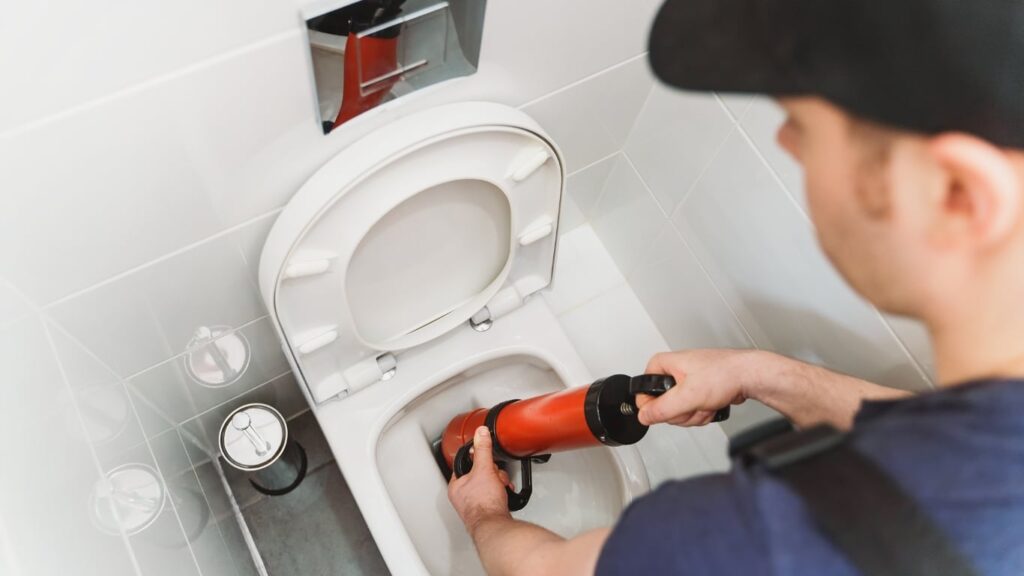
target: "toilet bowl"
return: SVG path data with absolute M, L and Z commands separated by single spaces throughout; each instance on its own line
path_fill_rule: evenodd
M 538 292 L 551 282 L 564 173 L 560 153 L 535 122 L 520 111 L 491 103 L 463 103 L 438 107 L 394 121 L 343 150 L 309 179 L 283 210 L 266 241 L 260 264 L 260 286 L 286 355 L 386 563 L 394 574 L 482 574 L 472 543 L 447 499 L 446 483 L 430 449 L 452 416 L 471 409 L 590 383 L 593 379 Z M 650 489 L 646 472 L 635 448 L 598 447 L 558 454 L 534 468 L 534 494 L 528 506 L 513 516 L 537 523 L 567 537 L 611 523 L 631 499 Z

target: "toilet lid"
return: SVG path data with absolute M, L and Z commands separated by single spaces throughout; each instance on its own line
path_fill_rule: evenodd
M 339 153 L 302 186 L 280 215 L 265 244 L 260 266 L 261 290 L 297 371 L 317 402 L 358 388 L 387 371 L 375 372 L 377 359 L 421 344 L 454 329 L 482 309 L 495 294 L 512 286 L 520 297 L 536 291 L 550 283 L 564 174 L 560 154 L 534 121 L 518 110 L 490 103 L 461 103 L 431 109 L 391 122 Z

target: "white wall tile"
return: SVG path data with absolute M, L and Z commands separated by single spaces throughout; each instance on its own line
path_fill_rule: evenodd
M 215 61 L 186 74 L 113 99 L 21 134 L 0 138 L 0 185 L 5 191 L 0 204 L 0 272 L 41 306 L 281 206 L 330 151 L 315 148 L 324 139 L 315 122 L 301 36 L 296 34 L 226 59 Z
M 743 117 L 753 101 L 755 97 L 745 94 L 739 94 L 721 93 L 719 95 L 726 107 L 732 115 L 734 119 L 738 120 Z
M 652 86 L 653 78 L 647 70 L 646 56 L 641 56 L 523 107 L 524 111 L 536 119 L 561 149 L 569 172 L 573 172 L 615 152 L 621 148 Z
M 806 212 L 806 200 L 802 168 L 791 156 L 780 147 L 777 141 L 777 132 L 786 120 L 785 111 L 773 100 L 763 97 L 759 97 L 752 100 L 740 121 L 742 128 L 749 136 L 770 166 L 783 183 L 787 190 Z
M 622 273 L 628 275 L 641 257 L 650 247 L 666 220 L 664 215 L 651 194 L 628 161 L 623 157 L 619 157 L 608 178 L 591 222 L 606 249 L 611 255 Z
M 614 155 L 593 164 L 568 176 L 566 182 L 566 191 L 575 201 L 584 218 L 590 220 L 595 214 L 595 210 L 606 181 L 619 156 Z
M 622 284 L 592 300 L 561 315 L 560 322 L 590 371 L 596 377 L 620 373 L 631 374 L 641 374 L 651 356 L 668 348 L 664 340 L 629 286 Z
M 625 283 L 625 279 L 618 269 L 591 226 L 584 225 L 560 237 L 552 283 L 542 294 L 547 304 L 555 314 L 560 314 L 579 306 L 616 287 Z
M 885 318 L 889 325 L 929 377 L 935 384 L 936 378 L 935 360 L 930 338 L 926 326 L 918 320 L 902 316 L 886 315 Z
M 694 256 L 670 224 L 666 223 L 651 248 L 641 256 L 639 264 L 628 278 L 630 285 L 672 350 L 694 348 L 751 348 L 753 344 L 736 318 Z
M 739 133 L 732 135 L 673 220 L 758 346 L 882 383 L 920 390 L 926 384 L 871 306 L 851 291 L 819 251 L 809 222 L 802 215 Z
M 258 221 L 251 225 L 255 230 L 243 229 L 221 236 L 55 305 L 49 311 L 52 317 L 122 377 L 127 377 L 185 351 L 196 330 L 202 327 L 226 326 L 235 328 L 267 314 L 255 283 L 255 265 L 246 261 L 245 254 L 253 254 L 261 244 L 266 222 Z
M 24 299 L 16 288 L 4 279 L 0 278 L 0 327 L 7 325 L 30 314 L 31 310 L 30 304 Z
M 671 214 L 685 196 L 734 126 L 733 122 L 714 95 L 678 91 L 656 84 L 631 133 L 624 150 L 667 214 Z
M 269 317 L 235 331 L 248 344 L 251 357 L 249 363 L 237 379 L 222 387 L 212 387 L 199 382 L 190 375 L 186 368 L 186 356 L 179 356 L 135 376 L 128 381 L 128 388 L 139 411 L 146 434 L 151 437 L 198 414 L 205 412 L 289 371 L 288 364 L 281 351 L 279 341 Z
M 88 512 L 91 492 L 99 478 L 99 471 L 91 445 L 86 440 L 69 391 L 41 321 L 31 315 L 0 330 L 0 364 L 4 365 L 5 381 L 0 388 L 0 434 L 7 439 L 0 447 L 0 458 L 5 472 L 0 475 L 0 515 L 3 519 L 10 552 L 24 574 L 81 574 L 85 576 L 117 576 L 134 574 L 131 556 L 121 537 L 100 532 Z
M 614 0 L 580 0 L 556 2 L 541 0 L 492 0 L 488 2 L 478 80 L 486 82 L 488 91 L 528 97 L 522 103 L 583 78 L 644 52 L 647 47 L 647 36 L 661 0 L 636 0 L 629 2 Z
M 614 164 L 615 156 L 601 160 L 571 174 L 566 179 L 560 218 L 560 234 L 567 233 L 586 222 L 593 213 L 607 178 Z
M 283 31 L 297 29 L 301 21 L 287 2 L 268 2 L 255 5 L 241 0 L 227 0 L 214 3 L 190 0 L 176 2 L 104 0 L 96 3 L 56 2 L 14 2 L 5 4 L 3 17 L 0 21 L 0 66 L 5 78 L 5 104 L 0 111 L 0 133 L 19 125 L 131 86 Z

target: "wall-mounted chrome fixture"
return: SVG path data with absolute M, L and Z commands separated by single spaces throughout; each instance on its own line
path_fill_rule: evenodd
M 306 15 L 320 117 L 325 134 L 356 116 L 392 99 L 441 81 L 474 73 L 478 64 L 486 0 L 363 0 L 354 2 L 340 2 L 329 10 L 323 10 L 323 3 L 317 3 L 315 11 Z

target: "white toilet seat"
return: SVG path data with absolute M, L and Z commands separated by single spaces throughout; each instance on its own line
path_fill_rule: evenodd
M 550 283 L 561 193 L 564 176 L 560 154 L 531 119 L 519 111 L 497 104 L 461 103 L 428 110 L 387 125 L 340 153 L 323 167 L 299 190 L 280 216 L 268 238 L 260 264 L 260 286 L 298 374 L 318 403 L 378 381 L 391 367 L 395 353 L 434 339 L 469 319 L 502 291 L 501 301 L 520 300 Z
M 431 455 L 430 444 L 451 417 L 468 409 L 592 382 L 590 375 L 543 299 L 528 297 L 551 283 L 564 172 L 560 154 L 532 119 L 518 111 L 498 104 L 468 103 L 439 107 L 392 122 L 338 154 L 303 185 L 279 216 L 266 242 L 260 264 L 260 287 L 285 353 L 382 554 L 394 574 L 478 574 L 482 571 L 467 535 L 446 500 L 444 480 Z M 629 447 L 594 448 L 556 456 L 536 469 L 532 504 L 517 515 L 572 534 L 600 523 L 610 524 L 628 501 L 650 488 L 638 451 Z

